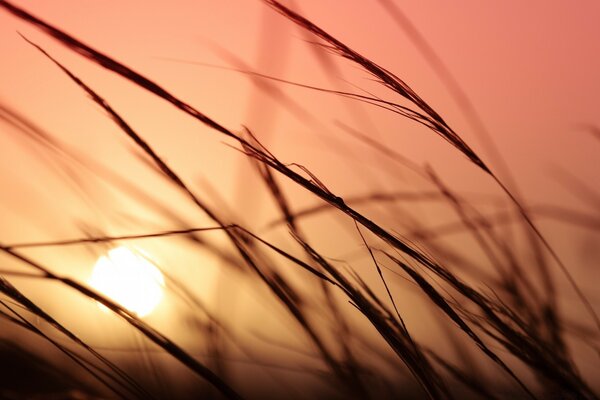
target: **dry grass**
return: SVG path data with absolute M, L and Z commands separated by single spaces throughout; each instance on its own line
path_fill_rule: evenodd
M 437 112 L 401 78 L 352 49 L 303 16 L 273 0 L 264 2 L 317 38 L 323 48 L 359 66 L 400 99 L 396 102 L 371 96 L 293 83 L 238 67 L 234 70 L 274 84 L 294 84 L 383 108 L 423 126 L 446 141 L 498 184 L 511 205 L 509 210 L 491 217 L 481 214 L 473 204 L 447 186 L 432 169 L 407 164 L 400 153 L 362 133 L 343 126 L 375 151 L 416 172 L 429 190 L 385 192 L 345 198 L 335 193 L 305 166 L 284 162 L 266 148 L 249 129 L 237 134 L 179 98 L 153 80 L 18 7 L 2 0 L 0 7 L 36 27 L 76 53 L 163 100 L 238 144 L 235 148 L 248 157 L 281 216 L 268 229 L 286 228 L 294 244 L 279 245 L 252 231 L 226 212 L 228 206 L 215 207 L 201 198 L 133 127 L 100 94 L 101 88 L 94 88 L 39 46 L 25 38 L 82 90 L 116 125 L 154 169 L 213 222 L 211 227 L 188 226 L 184 228 L 117 236 L 98 235 L 52 242 L 0 244 L 0 251 L 37 271 L 33 275 L 3 270 L 0 285 L 0 316 L 48 342 L 96 379 L 98 387 L 83 386 L 72 380 L 72 390 L 92 396 L 131 398 L 160 398 L 166 395 L 155 391 L 57 321 L 10 282 L 11 275 L 55 281 L 107 307 L 131 327 L 209 384 L 202 392 L 232 398 L 246 398 L 229 372 L 226 341 L 235 342 L 258 367 L 260 358 L 239 339 L 221 315 L 212 312 L 193 294 L 193 284 L 168 275 L 168 268 L 163 268 L 176 295 L 195 305 L 205 324 L 197 333 L 208 342 L 213 365 L 208 365 L 143 320 L 85 284 L 61 275 L 24 254 L 26 249 L 121 242 L 129 240 L 183 236 L 201 250 L 207 250 L 247 278 L 261 284 L 294 324 L 293 333 L 310 344 L 322 370 L 308 372 L 322 377 L 327 390 L 323 395 L 338 398 L 395 398 L 401 393 L 418 398 L 547 398 L 552 394 L 561 398 L 593 399 L 598 397 L 583 378 L 567 344 L 576 338 L 595 346 L 597 331 L 580 329 L 558 312 L 554 265 L 558 265 L 599 329 L 600 324 L 591 304 L 534 223 L 533 216 L 543 212 L 598 231 L 598 218 L 556 208 L 528 209 L 520 197 L 509 190 L 486 163 Z M 389 281 L 392 274 L 402 276 L 428 303 L 463 357 L 459 366 L 421 342 L 403 318 L 406 305 L 398 303 Z M 321 253 L 302 223 L 305 218 L 315 218 L 327 211 L 335 214 L 361 246 L 361 252 L 369 258 L 377 279 L 368 283 L 347 260 L 333 260 Z M 404 237 L 362 211 L 364 205 L 389 206 L 390 215 L 395 216 L 394 202 L 434 202 L 447 206 L 459 221 L 436 229 L 423 227 Z M 468 234 L 494 272 L 475 281 L 466 270 L 478 270 L 461 255 L 469 249 L 436 247 L 431 238 L 453 230 Z M 71 165 L 80 162 L 46 133 L 9 108 L 2 107 L 2 118 Z M 537 258 L 532 269 L 495 226 L 515 220 Z M 299 211 L 282 182 L 294 184 L 313 194 L 321 203 Z M 303 271 L 301 278 L 313 287 L 309 293 L 281 269 L 291 266 Z M 481 377 L 477 365 L 482 362 L 493 365 L 501 383 Z M 227 251 L 203 238 L 204 233 L 220 231 L 227 240 Z M 367 337 L 352 328 L 357 314 L 369 325 L 373 336 Z M 36 317 L 69 340 L 63 344 L 31 320 Z M 382 0 L 397 19 L 406 22 L 391 3 Z M 384 354 L 373 344 L 383 341 L 388 347 Z M 466 98 L 452 80 L 458 98 Z M 177 226 L 188 225 L 171 214 Z M 343 310 L 350 303 L 353 315 Z M 399 381 L 408 371 L 409 381 Z

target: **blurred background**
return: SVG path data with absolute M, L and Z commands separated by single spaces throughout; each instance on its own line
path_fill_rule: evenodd
M 357 93 L 396 101 L 400 99 L 358 66 L 327 51 L 312 36 L 260 1 L 87 2 L 60 0 L 51 2 L 19 1 L 15 4 L 146 76 L 237 134 L 248 128 L 281 162 L 302 164 L 338 197 L 356 200 L 356 208 L 381 225 L 447 262 L 466 280 L 481 288 L 491 284 L 494 269 L 447 201 L 440 201 L 424 178 L 368 143 L 367 138 L 394 150 L 420 168 L 431 167 L 442 182 L 495 222 L 526 270 L 536 255 L 518 227 L 510 202 L 497 184 L 445 141 L 427 129 L 388 110 L 314 88 Z M 535 221 L 594 307 L 598 310 L 599 206 L 598 180 L 600 72 L 600 4 L 590 1 L 476 2 L 392 1 L 429 45 L 468 98 L 486 128 L 473 123 L 445 79 L 385 2 L 305 0 L 285 3 L 358 52 L 400 77 L 433 107 L 530 208 Z M 300 253 L 254 163 L 234 148 L 235 142 L 204 126 L 163 101 L 77 54 L 0 8 L 0 243 L 5 245 L 66 240 L 94 236 L 123 236 L 216 225 L 161 173 L 78 86 L 20 35 L 38 44 L 103 97 L 132 126 L 197 195 L 227 222 L 235 222 L 289 252 Z M 222 231 L 102 243 L 24 248 L 19 251 L 61 276 L 88 283 L 96 261 L 116 245 L 144 253 L 162 272 L 166 281 L 161 303 L 143 320 L 203 362 L 226 376 L 248 397 L 284 393 L 293 397 L 336 396 L 314 347 L 265 286 L 244 268 Z M 1 269 L 9 281 L 72 332 L 144 383 L 155 396 L 190 398 L 206 387 L 203 381 L 116 316 L 61 283 L 18 275 L 36 271 L 3 253 Z M 313 247 L 331 260 L 343 260 L 383 297 L 386 292 L 352 220 L 324 206 L 321 200 L 278 174 L 277 180 L 294 212 L 313 210 L 297 220 Z M 7 360 L 26 358 L 24 373 L 44 377 L 48 393 L 69 392 L 72 397 L 98 389 L 97 381 L 41 337 L 1 319 L 0 330 Z M 456 338 L 417 287 L 395 271 L 384 270 L 390 288 L 413 338 L 452 360 L 462 360 Z M 364 318 L 341 294 L 335 293 L 340 312 L 355 333 L 356 358 L 412 396 L 419 397 L 408 372 L 402 375 L 390 350 Z M 334 346 L 333 322 L 324 309 L 318 279 L 272 253 L 277 271 L 297 286 L 328 346 Z M 556 265 L 549 267 L 557 282 L 559 312 L 587 333 L 594 325 Z M 594 386 L 599 356 L 584 343 L 572 340 L 572 353 L 583 377 Z M 501 387 L 505 379 L 490 362 L 471 356 L 485 377 Z M 28 319 L 63 344 L 69 340 L 32 316 Z M 5 376 L 6 393 L 21 393 L 26 385 Z M 52 362 L 71 376 L 64 385 L 46 365 Z M 528 370 L 506 354 L 507 361 L 529 381 Z M 395 200 L 363 201 L 377 194 L 395 194 Z M 230 334 L 216 331 L 211 316 L 216 316 Z M 375 247 L 384 245 L 371 235 L 366 238 Z

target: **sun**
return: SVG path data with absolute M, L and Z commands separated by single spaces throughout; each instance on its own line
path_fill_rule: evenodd
M 117 247 L 109 251 L 107 255 L 100 257 L 96 263 L 89 281 L 90 285 L 101 293 L 140 317 L 147 316 L 156 308 L 163 298 L 164 279 L 162 274 L 158 268 L 144 256 L 125 247 Z

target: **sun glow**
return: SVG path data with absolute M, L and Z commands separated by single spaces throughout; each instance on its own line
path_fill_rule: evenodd
M 145 257 L 125 247 L 118 247 L 109 251 L 107 255 L 99 258 L 94 267 L 89 283 L 92 287 L 130 311 L 141 317 L 148 315 L 158 306 L 163 296 L 164 279 L 158 268 Z

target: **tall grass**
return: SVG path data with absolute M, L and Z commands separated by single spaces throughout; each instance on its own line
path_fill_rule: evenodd
M 233 346 L 259 369 L 262 357 L 243 340 L 227 316 L 213 311 L 194 294 L 194 283 L 169 274 L 169 266 L 161 266 L 173 294 L 191 305 L 197 315 L 191 316 L 200 325 L 192 334 L 208 344 L 208 362 L 203 362 L 188 349 L 106 296 L 27 255 L 28 248 L 110 244 L 145 239 L 185 238 L 199 251 L 208 251 L 243 278 L 256 283 L 257 291 L 264 290 L 291 323 L 293 334 L 310 347 L 310 357 L 318 367 L 302 371 L 320 378 L 319 392 L 277 388 L 277 375 L 291 366 L 265 366 L 276 378 L 260 392 L 280 396 L 351 398 L 562 398 L 593 399 L 599 397 L 582 375 L 569 347 L 576 339 L 595 348 L 600 324 L 593 306 L 533 220 L 541 212 L 598 230 L 598 217 L 578 214 L 568 209 L 528 207 L 516 189 L 497 152 L 492 160 L 504 170 L 500 175 L 447 123 L 443 116 L 399 76 L 352 49 L 301 14 L 274 0 L 264 2 L 309 34 L 326 50 L 362 69 L 383 86 L 394 101 L 367 94 L 328 89 L 284 80 L 237 66 L 232 69 L 269 85 L 297 85 L 384 109 L 425 128 L 448 143 L 498 186 L 510 205 L 507 211 L 491 217 L 482 213 L 475 204 L 448 186 L 433 169 L 409 163 L 399 151 L 341 122 L 339 126 L 374 151 L 417 176 L 425 190 L 368 193 L 357 197 L 343 197 L 301 163 L 283 161 L 263 144 L 249 127 L 236 133 L 153 80 L 55 26 L 6 1 L 0 0 L 0 8 L 36 27 L 82 57 L 123 78 L 146 93 L 159 98 L 234 143 L 233 147 L 249 159 L 252 170 L 261 180 L 260 190 L 270 197 L 280 216 L 268 229 L 287 229 L 287 240 L 280 243 L 248 228 L 224 200 L 207 202 L 193 188 L 127 120 L 96 88 L 30 39 L 22 37 L 49 61 L 111 120 L 153 169 L 205 215 L 211 226 L 192 226 L 159 200 L 149 198 L 98 165 L 91 171 L 109 178 L 110 183 L 169 218 L 179 228 L 115 236 L 99 235 L 46 242 L 0 243 L 0 253 L 30 267 L 32 273 L 3 270 L 0 285 L 0 317 L 37 337 L 69 358 L 79 368 L 78 373 L 93 377 L 93 385 L 78 383 L 74 377 L 65 384 L 74 398 L 84 392 L 91 397 L 157 398 L 214 396 L 239 399 L 258 395 L 239 389 L 241 378 L 230 371 Z M 190 391 L 163 393 L 156 386 L 161 377 L 143 376 L 119 364 L 56 319 L 10 281 L 14 277 L 55 281 L 84 297 L 101 303 L 165 355 L 185 366 L 204 383 Z M 372 280 L 357 271 L 355 256 L 336 260 L 322 253 L 311 231 L 303 227 L 305 219 L 319 217 L 332 212 L 354 240 L 346 246 L 350 251 L 359 245 L 361 256 L 370 261 Z M 399 277 L 409 282 L 409 288 L 428 302 L 422 309 L 436 320 L 442 335 L 452 342 L 457 361 L 426 343 L 414 332 L 405 314 L 411 305 L 400 302 L 391 281 Z M 2 120 L 56 156 L 65 167 L 90 168 L 90 164 L 16 111 L 2 105 L 0 113 Z M 391 2 L 381 0 L 393 17 L 408 29 L 449 84 L 476 126 L 481 124 L 471 104 L 415 29 Z M 400 215 L 394 203 L 436 202 L 458 221 L 435 230 L 419 224 L 420 215 L 415 211 Z M 567 280 L 596 329 L 579 326 L 558 310 L 557 279 Z M 454 230 L 469 235 L 484 263 L 492 266 L 492 271 L 485 271 L 467 257 L 471 249 L 434 241 L 435 236 Z M 535 259 L 526 259 L 496 225 L 512 222 L 518 226 Z M 320 201 L 317 206 L 301 209 L 295 203 L 288 185 L 303 189 Z M 393 225 L 401 218 L 414 220 L 416 227 L 411 233 L 399 234 Z M 269 93 L 303 116 L 303 107 L 276 90 Z M 381 220 L 364 211 L 369 205 L 382 206 L 390 221 Z M 224 248 L 205 238 L 205 234 L 219 232 L 227 242 Z M 143 358 L 152 352 L 142 350 L 129 356 Z M 481 371 L 483 365 L 493 370 L 493 379 Z M 282 346 L 273 341 L 268 346 Z

